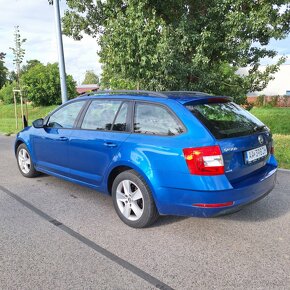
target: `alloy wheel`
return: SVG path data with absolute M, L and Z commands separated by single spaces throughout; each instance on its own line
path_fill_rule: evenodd
M 131 221 L 135 221 L 140 219 L 143 213 L 144 209 L 144 204 L 143 195 L 139 187 L 133 182 L 129 180 L 123 180 L 118 184 L 116 192 L 116 199 L 118 207 L 123 216 L 127 219 Z
M 28 174 L 30 172 L 31 166 L 31 161 L 29 153 L 23 148 L 19 151 L 18 156 L 18 160 L 19 166 L 21 170 L 24 174 Z

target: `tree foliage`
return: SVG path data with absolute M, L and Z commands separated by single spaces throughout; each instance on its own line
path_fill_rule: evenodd
M 14 89 L 18 86 L 17 85 L 16 81 L 12 82 L 6 82 L 0 90 L 0 100 L 4 102 L 6 104 L 10 104 L 14 102 L 14 98 L 13 89 Z
M 279 39 L 286 37 L 290 29 L 290 8 L 289 1 L 284 0 L 265 0 L 261 1 L 245 0 L 116 0 L 105 1 L 97 0 L 67 0 L 68 8 L 63 19 L 65 33 L 76 39 L 81 39 L 84 33 L 97 38 L 101 48 L 100 55 L 103 66 L 103 72 L 102 79 L 104 86 L 114 88 L 132 88 L 164 90 L 200 90 L 220 94 L 239 96 L 243 95 L 248 91 L 262 90 L 267 84 L 273 74 L 285 59 L 281 58 L 276 65 L 269 65 L 264 72 L 259 71 L 260 60 L 265 57 L 272 58 L 276 56 L 277 52 L 267 48 L 270 38 Z M 235 74 L 239 67 L 250 67 L 248 76 Z
M 5 53 L 1 52 L 0 53 L 0 89 L 2 88 L 5 83 L 7 79 L 7 75 L 8 71 L 4 64 L 5 55 L 6 55 Z
M 85 74 L 85 77 L 82 83 L 83 84 L 99 84 L 99 77 L 95 74 L 93 70 L 87 70 Z
M 41 64 L 41 62 L 40 61 L 36 59 L 31 59 L 33 60 L 28 60 L 25 65 L 23 65 L 20 71 L 20 75 L 21 75 L 29 70 L 29 69 L 37 64 Z M 18 73 L 13 70 L 9 72 L 8 76 L 8 80 L 11 82 L 16 81 L 16 83 L 18 78 L 17 74 Z
M 24 64 L 21 71 L 21 73 L 25 73 L 26 72 L 31 68 L 39 64 L 40 64 L 42 63 L 38 60 L 36 59 L 32 59 L 27 61 L 26 62 L 25 66 Z
M 58 64 L 56 63 L 44 65 L 40 63 L 34 64 L 22 75 L 21 81 L 22 79 L 23 88 L 29 100 L 33 102 L 33 104 L 37 106 L 41 105 L 44 106 L 56 104 L 61 104 L 61 91 L 59 73 Z M 67 84 L 68 98 L 70 99 L 76 97 L 77 93 L 75 88 L 76 84 L 72 76 L 68 75 L 66 80 Z

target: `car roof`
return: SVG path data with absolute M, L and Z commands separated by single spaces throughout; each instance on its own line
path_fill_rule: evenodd
M 145 100 L 149 98 L 151 99 L 170 99 L 175 100 L 182 104 L 191 103 L 198 103 L 202 102 L 206 103 L 210 102 L 223 101 L 223 102 L 229 100 L 229 97 L 223 96 L 216 96 L 201 92 L 193 91 L 160 91 L 160 92 L 140 90 L 110 90 L 106 91 L 101 91 L 84 94 L 80 96 L 80 98 L 93 99 L 104 97 L 128 99 L 133 99 L 131 98 Z

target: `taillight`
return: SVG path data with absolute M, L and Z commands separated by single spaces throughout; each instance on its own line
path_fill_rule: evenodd
M 270 150 L 270 154 L 272 154 L 273 156 L 274 152 L 274 146 L 272 145 Z
M 183 151 L 186 161 L 188 167 L 191 174 L 200 175 L 219 175 L 224 174 L 224 166 L 222 154 L 219 146 L 206 146 L 208 147 L 191 148 L 187 148 L 183 149 Z

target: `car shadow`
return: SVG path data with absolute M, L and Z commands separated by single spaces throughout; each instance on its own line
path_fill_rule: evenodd
M 269 220 L 278 218 L 285 215 L 290 212 L 290 194 L 285 192 L 279 192 L 278 199 L 276 194 L 272 193 L 267 197 L 261 200 L 256 203 L 249 205 L 243 208 L 239 211 L 231 214 L 218 217 L 227 220 L 232 220 L 250 222 L 257 222 Z
M 167 225 L 178 223 L 190 218 L 191 217 L 175 216 L 169 216 L 163 215 L 165 216 L 160 216 L 156 222 L 152 225 L 150 226 L 151 228 L 160 227 Z

